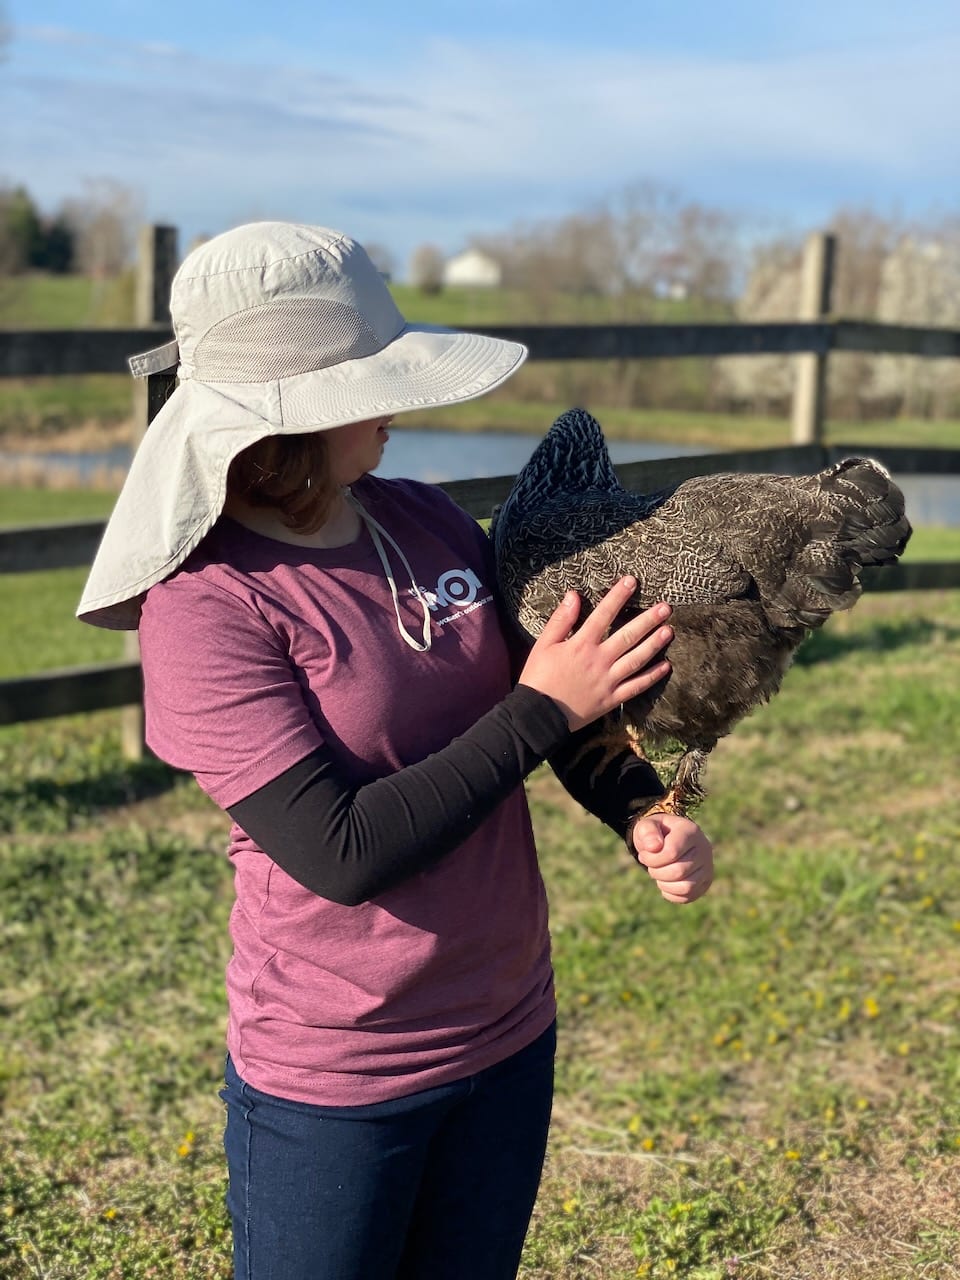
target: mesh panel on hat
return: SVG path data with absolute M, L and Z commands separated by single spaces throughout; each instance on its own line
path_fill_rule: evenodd
M 205 381 L 238 382 L 262 382 L 319 370 L 348 360 L 371 356 L 385 345 L 354 308 L 332 299 L 301 298 L 273 302 L 237 313 L 212 326 L 197 344 L 193 357 L 193 376 Z

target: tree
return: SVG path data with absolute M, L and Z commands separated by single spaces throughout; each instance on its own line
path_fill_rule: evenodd
M 129 265 L 133 255 L 138 227 L 143 219 L 141 198 L 134 190 L 110 179 L 87 181 L 85 196 L 64 202 L 60 216 L 74 233 L 76 269 L 97 279 L 103 279 L 117 275 Z
M 395 269 L 395 262 L 393 254 L 386 246 L 376 242 L 364 244 L 368 256 L 383 278 L 388 282 L 392 279 Z
M 44 220 L 42 254 L 34 263 L 39 269 L 48 271 L 54 274 L 67 274 L 73 269 L 75 243 L 73 230 L 63 216 L 59 215 L 51 220 Z
M 428 294 L 438 294 L 443 288 L 444 255 L 437 246 L 430 244 L 421 244 L 413 253 L 410 260 L 408 273 L 411 284 Z
M 25 186 L 0 190 L 0 273 L 7 275 L 20 273 L 33 265 L 37 255 L 41 252 L 43 232 L 39 213 Z

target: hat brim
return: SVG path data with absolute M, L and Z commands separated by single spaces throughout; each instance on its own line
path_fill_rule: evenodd
M 205 383 L 190 379 L 181 382 L 151 424 L 137 450 L 98 549 L 76 614 L 81 620 L 110 629 L 136 629 L 143 593 L 175 571 L 210 529 L 224 507 L 229 463 L 243 450 L 266 436 L 320 431 L 369 418 L 455 404 L 473 399 L 499 386 L 518 369 L 528 355 L 525 346 L 487 336 L 427 326 L 407 325 L 393 341 L 374 355 L 266 383 Z

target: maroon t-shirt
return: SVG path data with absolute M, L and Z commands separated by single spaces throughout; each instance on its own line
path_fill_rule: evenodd
M 439 490 L 419 483 L 366 478 L 353 487 L 356 497 L 399 544 L 431 606 L 432 648 L 421 654 L 401 640 L 385 571 L 366 527 L 355 544 L 330 550 L 303 549 L 265 537 L 223 518 L 177 573 L 148 592 L 140 628 L 149 745 L 162 759 L 191 772 L 221 808 L 236 804 L 320 746 L 330 753 L 347 780 L 359 785 L 390 774 L 447 746 L 510 691 L 510 661 L 494 604 L 489 553 L 482 530 Z M 234 950 L 227 972 L 229 1007 L 228 1047 L 242 1077 L 264 1092 L 326 1105 L 358 1105 L 392 1098 L 473 1073 L 526 1046 L 555 1016 L 546 907 L 524 792 L 519 786 L 461 846 L 437 864 L 370 902 L 347 908 L 312 894 L 289 877 L 234 824 L 229 849 L 235 868 L 236 901 L 230 921 Z M 419 638 L 424 617 L 400 557 L 385 542 L 407 632 Z

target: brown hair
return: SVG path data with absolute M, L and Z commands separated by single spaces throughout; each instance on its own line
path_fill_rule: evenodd
M 230 464 L 227 482 L 227 492 L 242 498 L 253 506 L 277 508 L 281 513 L 285 524 L 296 532 L 307 534 L 316 532 L 326 520 L 336 489 L 329 472 L 327 442 L 323 433 L 313 433 L 266 437 L 239 453 Z

